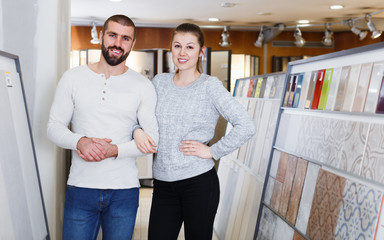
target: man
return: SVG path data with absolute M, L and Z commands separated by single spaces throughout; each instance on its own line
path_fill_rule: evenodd
M 123 15 L 115 15 L 106 20 L 99 38 L 102 43 L 102 52 L 99 62 L 86 66 L 81 66 L 67 71 L 62 77 L 57 87 L 56 94 L 51 109 L 47 130 L 48 137 L 58 146 L 72 150 L 72 163 L 69 176 L 64 210 L 63 239 L 96 239 L 100 226 L 103 232 L 103 239 L 131 239 L 133 232 L 138 205 L 139 188 L 138 171 L 135 158 L 141 154 L 132 140 L 133 127 L 138 125 L 147 131 L 156 142 L 158 138 L 158 129 L 155 115 L 156 93 L 152 84 L 148 79 L 128 68 L 125 64 L 127 58 L 135 43 L 135 26 L 131 19 Z M 71 123 L 71 130 L 67 127 Z

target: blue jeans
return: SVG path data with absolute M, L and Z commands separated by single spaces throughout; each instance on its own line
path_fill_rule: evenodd
M 63 235 L 63 240 L 93 240 L 97 238 L 100 226 L 102 229 L 103 239 L 108 240 L 132 239 L 132 238 L 138 206 L 139 196 L 139 188 L 125 189 L 93 189 L 68 186 L 65 201 L 64 212 Z

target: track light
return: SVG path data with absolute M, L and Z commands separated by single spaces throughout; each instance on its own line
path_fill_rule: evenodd
M 92 40 L 90 42 L 93 44 L 99 44 L 100 42 L 99 40 L 97 31 L 95 22 L 93 22 L 93 26 L 91 30 L 91 32 Z
M 257 40 L 254 44 L 254 46 L 261 48 L 263 44 L 264 37 L 263 30 L 263 26 L 261 26 L 259 35 Z
M 369 29 L 372 33 L 371 38 L 374 39 L 378 38 L 382 33 L 382 31 L 377 30 L 372 21 L 372 18 L 370 14 L 367 14 L 366 17 L 367 25 Z
M 221 47 L 227 47 L 231 45 L 231 43 L 229 41 L 229 31 L 228 33 L 229 27 L 225 26 L 224 25 L 224 30 L 222 34 L 221 33 L 222 41 L 219 43 Z
M 359 36 L 359 40 L 363 40 L 367 35 L 368 32 L 366 31 L 362 31 L 355 26 L 355 24 L 354 20 L 350 19 L 349 21 L 348 19 L 348 23 L 351 28 L 351 30 L 355 35 Z
M 294 44 L 298 47 L 302 47 L 304 46 L 306 41 L 304 39 L 302 36 L 302 34 L 298 26 L 296 26 L 296 29 L 294 34 L 295 40 Z
M 322 44 L 326 46 L 332 46 L 333 42 L 333 33 L 330 28 L 330 24 L 328 23 L 326 24 L 325 35 L 322 40 Z

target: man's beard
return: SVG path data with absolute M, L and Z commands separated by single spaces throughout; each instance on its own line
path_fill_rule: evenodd
M 108 47 L 108 49 L 105 46 L 103 41 L 102 44 L 102 53 L 107 63 L 112 66 L 115 66 L 125 61 L 128 56 L 130 52 L 129 50 L 126 54 L 124 54 L 119 58 L 118 58 L 114 56 L 109 55 L 109 54 L 108 50 L 110 49 L 114 49 L 119 50 L 123 52 L 124 52 L 122 48 L 115 46 Z

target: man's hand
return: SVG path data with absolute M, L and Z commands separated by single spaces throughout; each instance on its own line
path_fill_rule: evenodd
M 135 130 L 133 135 L 137 148 L 143 153 L 156 153 L 156 147 L 157 147 L 155 143 L 151 137 L 141 129 L 139 128 Z
M 77 146 L 77 152 L 80 157 L 86 161 L 94 162 L 95 161 L 99 161 L 103 160 L 108 157 L 111 153 L 112 144 L 109 143 L 113 140 L 109 139 L 105 139 L 91 138 L 83 137 L 78 141 Z M 109 145 L 111 146 L 106 146 Z M 117 151 L 117 146 L 116 149 Z

